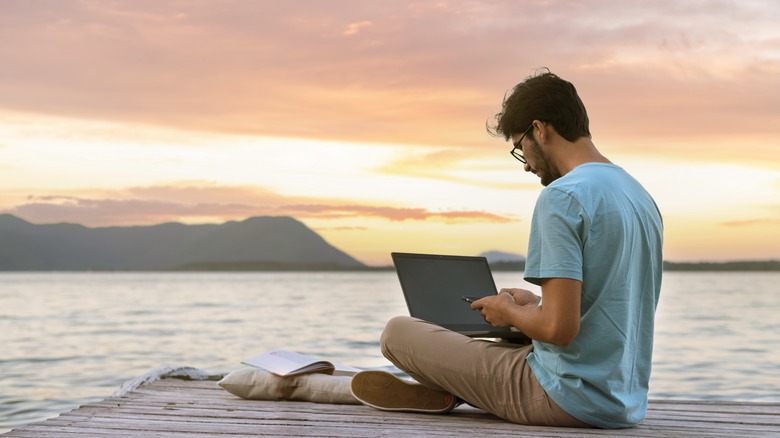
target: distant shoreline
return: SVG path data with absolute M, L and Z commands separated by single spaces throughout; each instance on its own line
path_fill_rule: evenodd
M 0 272 L 361 272 L 394 271 L 393 265 L 369 266 L 326 242 L 321 236 L 293 217 L 285 216 L 254 216 L 241 221 L 228 221 L 222 224 L 185 225 L 178 222 L 144 226 L 90 228 L 76 224 L 34 224 L 10 214 L 0 214 Z M 665 271 L 728 272 L 780 271 L 780 259 L 774 260 L 757 260 L 678 262 L 665 261 L 663 265 Z M 493 250 L 483 253 L 494 271 L 523 272 L 526 262 L 522 255 Z
M 715 262 L 664 262 L 664 271 L 780 271 L 780 260 L 765 260 L 763 261 L 737 261 Z
M 351 266 L 329 263 L 291 263 L 262 261 L 260 262 L 213 262 L 195 263 L 173 268 L 147 269 L 68 269 L 46 270 L 0 270 L 0 272 L 373 272 L 394 271 L 394 267 L 390 265 L 382 266 Z M 663 262 L 663 271 L 670 272 L 773 272 L 780 271 L 780 260 L 760 260 L 756 261 L 698 262 Z M 496 262 L 489 264 L 494 272 L 522 272 L 525 266 L 525 262 Z
M 780 271 L 780 260 L 760 260 L 756 261 L 737 261 L 715 262 L 677 262 L 663 261 L 663 271 L 707 272 L 748 272 L 771 271 Z M 491 264 L 491 269 L 495 271 L 507 271 L 524 270 L 524 262 L 501 262 L 499 263 Z
M 394 267 L 390 265 L 382 266 L 350 266 L 335 264 L 289 263 L 277 262 L 214 262 L 212 263 L 196 263 L 169 269 L 122 270 L 108 269 L 89 269 L 55 270 L 59 272 L 371 272 L 394 271 Z M 761 261 L 694 262 L 664 262 L 663 269 L 667 272 L 769 272 L 780 271 L 780 260 L 765 260 Z M 524 262 L 495 262 L 490 265 L 492 270 L 496 272 L 522 272 L 525 266 Z M 1 272 L 55 272 L 56 271 L 25 270 L 2 270 Z
M 394 267 L 390 265 L 384 266 L 348 266 L 332 264 L 279 263 L 274 262 L 244 262 L 240 263 L 201 263 L 184 266 L 174 270 L 179 271 L 216 271 L 220 272 L 231 271 L 262 271 L 331 272 L 336 271 L 349 272 L 394 271 Z M 716 271 L 731 272 L 780 271 L 780 260 L 765 260 L 763 261 L 696 262 L 664 262 L 663 267 L 664 271 Z M 499 272 L 512 271 L 524 271 L 525 262 L 495 262 L 490 264 L 491 270 Z

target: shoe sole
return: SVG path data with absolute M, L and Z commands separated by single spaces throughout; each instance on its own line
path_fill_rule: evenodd
M 380 410 L 432 413 L 446 413 L 452 410 L 457 404 L 456 398 L 448 392 L 431 389 L 418 383 L 408 382 L 390 373 L 382 371 L 363 371 L 354 375 L 351 382 L 351 391 L 353 396 L 364 404 Z

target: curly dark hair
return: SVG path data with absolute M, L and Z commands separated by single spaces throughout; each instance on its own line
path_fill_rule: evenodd
M 574 86 L 551 72 L 546 67 L 539 70 L 514 87 L 510 95 L 504 97 L 501 111 L 495 115 L 493 123 L 488 122 L 487 127 L 488 132 L 494 136 L 502 136 L 508 141 L 512 134 L 524 132 L 535 119 L 550 124 L 555 128 L 556 132 L 568 141 L 572 142 L 581 137 L 591 137 L 587 112 Z

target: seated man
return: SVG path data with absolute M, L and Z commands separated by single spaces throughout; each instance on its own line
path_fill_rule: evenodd
M 544 187 L 536 204 L 532 220 L 524 279 L 541 287 L 541 297 L 522 289 L 502 289 L 498 295 L 483 298 L 471 304 L 492 326 L 513 326 L 534 340 L 527 346 L 473 339 L 415 318 L 397 317 L 388 323 L 381 337 L 382 354 L 419 383 L 409 383 L 385 372 L 369 371 L 358 373 L 351 382 L 352 394 L 363 403 L 379 409 L 445 413 L 463 401 L 510 421 L 530 425 L 617 428 L 633 426 L 645 418 L 653 342 L 654 316 L 661 285 L 663 220 L 652 198 L 635 179 L 600 153 L 591 139 L 587 112 L 573 85 L 546 70 L 519 83 L 503 103 L 491 132 L 513 142 L 512 155 L 541 180 Z

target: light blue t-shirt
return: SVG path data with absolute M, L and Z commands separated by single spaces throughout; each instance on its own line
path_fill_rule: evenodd
M 655 312 L 660 290 L 662 271 L 662 218 L 654 201 L 639 183 L 620 167 L 605 163 L 587 163 L 579 166 L 547 186 L 540 194 L 533 215 L 525 274 L 526 281 L 536 284 L 547 278 L 567 278 L 582 281 L 580 332 L 567 348 L 534 340 L 534 350 L 528 357 L 529 364 L 543 388 L 560 407 L 578 419 L 601 428 L 631 427 L 645 417 L 652 355 Z

